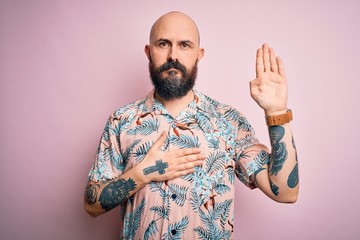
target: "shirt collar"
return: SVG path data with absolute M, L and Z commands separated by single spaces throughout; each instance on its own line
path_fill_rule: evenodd
M 182 118 L 185 116 L 192 115 L 197 113 L 197 111 L 201 111 L 204 114 L 208 115 L 206 109 L 208 104 L 206 104 L 206 99 L 205 95 L 196 89 L 193 89 L 194 95 L 194 100 L 189 103 L 188 107 L 181 112 L 178 117 L 178 118 Z M 157 100 L 156 100 L 154 96 L 155 95 L 155 91 L 154 89 L 147 95 L 146 105 L 149 112 L 153 112 L 154 114 L 158 114 L 162 115 L 169 114 L 165 107 Z

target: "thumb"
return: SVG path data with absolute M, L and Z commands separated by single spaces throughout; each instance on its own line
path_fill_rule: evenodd
M 160 150 L 166 139 L 167 133 L 167 131 L 163 131 L 163 132 L 158 139 L 153 145 L 151 148 L 153 148 L 157 150 Z
M 250 81 L 249 84 L 250 90 L 250 94 L 253 98 L 258 95 L 259 89 L 259 83 L 257 79 Z

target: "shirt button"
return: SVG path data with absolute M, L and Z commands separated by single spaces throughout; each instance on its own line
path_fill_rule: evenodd
M 177 195 L 176 194 L 172 194 L 171 197 L 174 201 L 177 197 Z
M 172 123 L 171 127 L 174 128 L 178 127 L 177 126 L 176 123 Z
M 174 229 L 172 231 L 171 229 L 171 234 L 174 235 L 178 232 Z

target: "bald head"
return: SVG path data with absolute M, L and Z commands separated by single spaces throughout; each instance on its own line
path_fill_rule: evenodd
M 168 38 L 168 36 L 174 36 L 175 33 L 178 37 L 192 41 L 199 46 L 200 42 L 200 36 L 199 31 L 196 24 L 192 18 L 185 14 L 177 11 L 173 11 L 165 14 L 160 17 L 153 25 L 151 29 L 149 38 L 150 44 L 156 41 L 161 38 Z

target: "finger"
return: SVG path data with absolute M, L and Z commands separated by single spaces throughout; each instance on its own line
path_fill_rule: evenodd
M 183 149 L 174 150 L 176 151 L 174 153 L 175 157 L 182 157 L 187 155 L 196 154 L 200 153 L 202 151 L 198 148 L 185 148 Z
M 151 148 L 153 148 L 157 150 L 160 150 L 166 139 L 167 135 L 167 131 L 163 131 L 163 132 L 158 139 L 153 145 Z
M 259 84 L 260 84 L 258 80 L 256 79 L 254 80 L 253 80 L 249 82 L 250 90 L 250 94 L 253 98 L 258 95 L 259 91 Z
M 206 159 L 205 155 L 201 154 L 197 154 L 195 155 L 189 155 L 179 158 L 178 161 L 179 163 L 183 163 L 185 164 L 191 162 L 189 163 L 197 161 L 202 161 Z
M 201 166 L 203 162 L 201 161 L 199 161 L 194 163 L 188 164 L 187 165 L 183 167 L 183 169 L 178 171 L 177 173 L 181 176 L 189 174 L 194 172 L 196 167 Z
M 199 167 L 197 166 L 202 166 L 204 161 L 202 160 L 198 160 L 200 161 L 197 161 L 193 163 L 193 167 L 191 168 Z
M 278 71 L 278 66 L 275 54 L 273 49 L 271 48 L 269 48 L 270 59 L 271 71 L 277 73 Z
M 192 169 L 188 169 L 183 171 L 178 172 L 175 174 L 175 178 L 177 178 L 190 174 L 194 172 L 195 170 L 193 167 Z
M 264 68 L 265 72 L 269 71 L 271 70 L 270 65 L 269 50 L 269 49 L 267 44 L 263 44 L 263 56 Z
M 281 57 L 276 57 L 276 61 L 278 66 L 278 72 L 281 76 L 286 77 L 284 66 L 284 65 L 281 59 L 279 58 Z
M 264 72 L 263 57 L 262 48 L 260 48 L 257 50 L 256 59 L 256 77 L 257 77 L 262 73 Z

